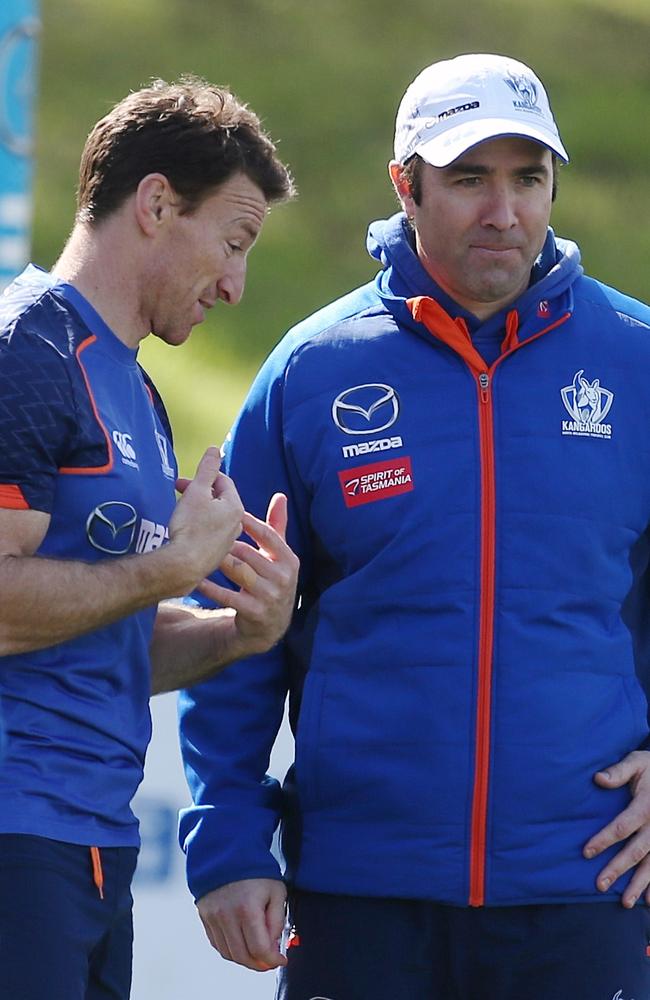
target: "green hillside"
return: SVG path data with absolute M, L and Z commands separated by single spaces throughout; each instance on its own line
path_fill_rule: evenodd
M 175 426 L 181 465 L 187 473 L 207 442 L 221 440 L 261 359 L 291 323 L 374 273 L 363 246 L 367 222 L 392 212 L 396 205 L 386 176 L 396 105 L 408 82 L 428 62 L 470 50 L 508 53 L 532 64 L 547 85 L 573 163 L 563 171 L 554 219 L 555 230 L 580 242 L 587 271 L 639 297 L 648 298 L 650 250 L 647 181 L 650 157 L 647 102 L 650 91 L 650 4 L 645 0 L 477 0 L 463 5 L 454 0 L 415 0 L 399 6 L 382 0 L 334 0 L 318 5 L 302 0 L 48 0 L 41 0 L 43 22 L 34 258 L 45 267 L 52 263 L 72 221 L 78 157 L 86 134 L 98 116 L 125 93 L 153 76 L 172 78 L 189 71 L 230 86 L 260 114 L 294 172 L 301 195 L 296 203 L 275 209 L 251 258 L 245 300 L 237 309 L 217 308 L 187 346 L 175 351 L 155 342 L 146 344 L 141 356 L 166 397 Z

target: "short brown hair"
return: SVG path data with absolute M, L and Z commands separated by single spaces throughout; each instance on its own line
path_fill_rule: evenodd
M 77 205 L 77 220 L 94 224 L 107 217 L 135 190 L 143 177 L 151 173 L 162 173 L 184 202 L 183 211 L 192 212 L 221 184 L 237 173 L 242 173 L 260 187 L 268 203 L 286 200 L 295 194 L 290 171 L 279 159 L 274 144 L 262 128 L 259 118 L 226 88 L 214 86 L 199 78 L 189 76 L 171 84 L 159 79 L 127 96 L 94 126 L 88 137 L 81 157 Z

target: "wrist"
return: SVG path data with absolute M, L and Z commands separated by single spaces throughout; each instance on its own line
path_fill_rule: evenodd
M 196 588 L 203 578 L 196 570 L 192 571 L 193 563 L 188 553 L 180 546 L 171 541 L 152 552 L 144 554 L 141 558 L 148 561 L 142 565 L 151 576 L 158 591 L 157 597 L 158 601 L 184 596 Z
M 241 633 L 237 621 L 237 612 L 230 608 L 224 608 L 219 613 L 222 619 L 219 635 L 215 636 L 218 646 L 216 651 L 221 661 L 225 664 L 253 655 L 253 650 L 251 645 Z

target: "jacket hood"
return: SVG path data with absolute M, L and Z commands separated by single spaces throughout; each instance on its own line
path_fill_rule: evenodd
M 550 227 L 542 250 L 534 265 L 529 286 L 516 300 L 482 324 L 475 316 L 452 299 L 430 276 L 422 265 L 415 250 L 412 233 L 405 214 L 400 212 L 388 219 L 375 221 L 368 227 L 367 248 L 371 256 L 383 265 L 376 278 L 376 288 L 386 308 L 402 323 L 413 326 L 413 321 L 405 299 L 420 296 L 432 297 L 453 317 L 463 317 L 472 331 L 480 327 L 503 327 L 507 313 L 516 308 L 521 323 L 532 313 L 539 313 L 541 304 L 550 311 L 548 303 L 555 302 L 554 311 L 572 311 L 573 298 L 570 286 L 583 274 L 578 245 L 571 241 L 558 238 Z

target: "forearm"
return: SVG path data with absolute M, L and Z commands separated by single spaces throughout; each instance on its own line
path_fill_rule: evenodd
M 189 577 L 179 557 L 170 544 L 153 552 L 93 563 L 71 560 L 57 560 L 33 556 L 4 555 L 0 559 L 0 655 L 16 654 L 57 644 L 106 625 L 192 588 L 197 581 Z
M 233 661 L 247 654 L 246 646 L 235 625 L 235 611 L 231 609 L 209 610 L 187 606 L 172 602 L 161 604 L 158 610 L 150 649 L 152 676 L 152 695 L 192 686 L 211 677 Z
M 55 645 L 192 590 L 225 559 L 242 528 L 243 509 L 233 482 L 219 472 L 220 459 L 218 449 L 209 447 L 201 460 L 194 480 L 178 480 L 177 487 L 182 494 L 169 521 L 169 542 L 150 552 L 88 562 L 80 560 L 50 559 L 34 555 L 46 537 L 50 524 L 50 515 L 44 511 L 0 508 L 0 657 Z

